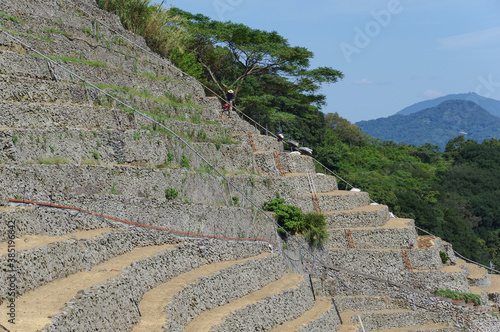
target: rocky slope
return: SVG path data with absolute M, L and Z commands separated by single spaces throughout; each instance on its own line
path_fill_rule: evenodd
M 459 331 L 476 326 L 492 332 L 499 322 L 487 313 L 457 307 L 429 293 L 435 289 L 471 290 L 471 283 L 486 301 L 484 289 L 492 286 L 488 275 L 470 272 L 470 266 L 455 259 L 450 247 L 439 239 L 418 236 L 412 220 L 392 219 L 386 206 L 371 205 L 368 193 L 338 190 L 335 176 L 316 174 L 314 162 L 310 157 L 286 153 L 273 137 L 262 135 L 252 125 L 235 116 L 228 118 L 220 114 L 220 101 L 206 96 L 202 85 L 148 51 L 143 39 L 124 30 L 116 16 L 99 10 L 93 0 L 13 0 L 0 2 L 0 169 L 1 299 L 0 324 L 9 331 L 184 331 L 284 330 L 317 331 L 406 329 L 428 331 Z M 273 221 L 259 207 L 277 195 L 308 212 L 320 208 L 328 217 L 331 236 L 323 251 L 278 236 Z M 447 252 L 454 265 L 443 265 L 439 252 Z

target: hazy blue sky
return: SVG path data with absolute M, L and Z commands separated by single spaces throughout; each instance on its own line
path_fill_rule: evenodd
M 311 67 L 328 66 L 343 72 L 345 76 L 341 82 L 324 87 L 322 91 L 327 97 L 328 106 L 323 109 L 324 113 L 338 112 L 341 116 L 352 122 L 390 116 L 405 107 L 417 102 L 453 93 L 476 92 L 481 95 L 500 100 L 500 0 L 333 0 L 325 1 L 268 0 L 177 0 L 165 3 L 193 13 L 200 13 L 217 20 L 242 23 L 254 28 L 270 31 L 274 30 L 289 40 L 291 45 L 306 47 L 315 54 Z

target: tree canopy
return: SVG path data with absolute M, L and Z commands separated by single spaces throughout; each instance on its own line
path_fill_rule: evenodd
M 236 96 L 243 86 L 243 81 L 250 76 L 276 75 L 293 81 L 305 91 L 314 91 L 318 89 L 318 84 L 335 82 L 342 77 L 342 73 L 331 68 L 323 67 L 309 70 L 310 60 L 314 54 L 303 47 L 290 46 L 289 42 L 275 31 L 269 32 L 257 29 L 253 29 L 243 24 L 217 21 L 200 14 L 192 14 L 173 7 L 170 12 L 186 20 L 185 28 L 191 36 L 190 49 L 196 56 L 197 61 L 203 66 L 208 77 L 220 92 L 224 93 L 227 87 L 234 88 Z

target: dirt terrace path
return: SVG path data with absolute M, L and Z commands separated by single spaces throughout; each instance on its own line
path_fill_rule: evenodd
M 358 332 L 359 330 L 359 325 L 356 323 L 348 323 L 344 322 L 340 327 L 340 329 L 336 332 Z
M 413 272 L 416 273 L 434 271 L 450 273 L 457 273 L 464 272 L 464 270 L 458 266 L 456 265 L 447 265 L 449 266 L 445 266 L 439 269 L 423 269 L 421 270 L 417 269 L 413 269 Z
M 432 236 L 418 236 L 417 239 L 417 245 L 419 249 L 429 248 L 434 246 L 435 244 L 433 240 L 435 238 Z
M 401 309 L 385 309 L 383 310 L 377 310 L 357 311 L 347 311 L 340 313 L 343 322 L 349 322 L 352 318 L 354 316 L 360 315 L 368 313 L 379 313 L 383 314 L 384 313 L 408 312 L 411 310 Z M 356 322 L 358 322 L 358 320 L 356 317 Z
M 342 190 L 334 190 L 332 191 L 317 193 L 317 196 L 339 196 L 358 195 L 365 193 L 363 192 L 357 192 Z M 304 194 L 298 196 L 299 198 L 310 197 L 311 197 L 312 194 Z
M 332 308 L 332 303 L 330 299 L 324 298 L 321 299 L 317 298 L 313 308 L 307 311 L 300 317 L 292 321 L 287 322 L 276 328 L 269 331 L 274 332 L 285 332 L 298 331 L 302 327 L 315 320 L 322 314 Z
M 270 255 L 270 253 L 264 253 L 259 255 L 238 260 L 219 262 L 197 268 L 182 274 L 152 289 L 145 293 L 139 305 L 139 309 L 142 315 L 140 321 L 133 329 L 134 332 L 162 331 L 162 326 L 166 323 L 166 317 L 165 308 L 171 300 L 174 295 L 183 289 L 189 284 L 201 277 L 210 275 L 225 268 L 251 260 L 259 259 Z
M 81 272 L 70 275 L 66 278 L 57 280 L 28 293 L 20 297 L 16 300 L 16 327 L 15 331 L 37 331 L 51 322 L 49 317 L 61 311 L 66 302 L 70 301 L 72 297 L 76 295 L 79 290 L 87 289 L 94 285 L 102 283 L 112 277 L 120 277 L 121 271 L 129 266 L 132 262 L 152 256 L 162 251 L 172 249 L 176 245 L 168 244 L 165 245 L 136 248 L 125 254 L 111 259 L 101 264 L 97 265 L 90 271 Z M 0 324 L 4 326 L 11 326 L 7 321 L 8 317 L 5 311 L 5 306 L 2 306 L 0 314 Z
M 253 304 L 264 298 L 279 294 L 283 291 L 296 287 L 297 285 L 303 278 L 303 274 L 287 274 L 276 281 L 269 284 L 257 291 L 249 294 L 238 299 L 223 306 L 220 306 L 204 312 L 193 319 L 185 328 L 185 332 L 208 332 L 212 326 L 220 324 L 227 315 L 248 305 Z
M 491 284 L 491 286 L 486 289 L 485 290 L 489 293 L 500 293 L 500 275 L 492 274 L 490 274 Z
M 382 209 L 387 208 L 387 206 L 378 204 L 376 205 L 367 205 L 359 207 L 353 209 L 343 210 L 339 210 L 323 212 L 326 214 L 339 214 L 344 213 L 363 212 L 369 212 L 376 211 Z
M 355 311 L 348 311 L 340 313 L 341 318 L 343 323 L 340 328 L 337 332 L 357 332 L 360 328 L 359 323 L 359 319 L 355 317 L 355 322 L 350 322 L 353 316 L 360 315 L 367 313 L 389 313 L 402 312 L 406 312 L 409 310 L 399 309 L 386 309 L 384 310 L 359 311 L 353 312 Z
M 73 233 L 69 233 L 62 236 L 49 236 L 27 235 L 20 237 L 15 240 L 15 245 L 16 251 L 23 251 L 47 245 L 51 243 L 59 242 L 71 239 L 79 240 L 86 239 L 91 239 L 99 236 L 105 233 L 116 230 L 112 228 L 99 228 L 101 229 L 96 229 L 84 231 L 78 231 Z M 6 255 L 8 252 L 8 242 L 4 242 L 0 244 L 0 256 Z
M 390 218 L 385 224 L 380 226 L 358 227 L 349 227 L 349 229 L 356 230 L 365 230 L 384 229 L 388 229 L 409 228 L 413 228 L 412 221 L 411 219 L 395 218 Z M 342 230 L 346 229 L 346 227 L 343 227 L 339 228 L 330 228 L 327 230 Z
M 469 274 L 468 278 L 471 279 L 478 279 L 484 276 L 489 272 L 485 269 L 474 264 L 470 263 L 469 264 Z
M 0 212 L 5 212 L 14 210 L 19 209 L 21 208 L 17 207 L 12 207 L 4 206 L 0 206 Z

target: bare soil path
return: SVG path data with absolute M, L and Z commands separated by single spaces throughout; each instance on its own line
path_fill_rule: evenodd
M 315 320 L 322 314 L 332 308 L 332 303 L 330 299 L 326 298 L 317 298 L 313 308 L 305 312 L 303 315 L 296 319 L 285 323 L 276 328 L 272 329 L 271 332 L 285 332 L 298 331 L 302 327 Z
M 185 328 L 185 332 L 208 332 L 212 326 L 220 324 L 227 315 L 248 305 L 255 303 L 264 298 L 279 294 L 283 291 L 296 287 L 297 285 L 303 278 L 303 274 L 287 274 L 278 280 L 269 284 L 257 291 L 249 294 L 235 301 L 229 303 L 223 306 L 220 306 L 204 312 L 192 320 Z
M 262 258 L 271 254 L 265 253 L 260 255 L 238 260 L 218 262 L 209 265 L 205 265 L 182 274 L 152 289 L 145 293 L 139 305 L 139 309 L 142 315 L 139 323 L 133 329 L 134 332 L 162 331 L 162 327 L 166 322 L 166 317 L 165 308 L 175 294 L 200 277 L 207 276 L 230 266 L 248 261 Z
M 112 277 L 119 277 L 122 270 L 129 266 L 132 262 L 152 256 L 162 251 L 172 249 L 175 245 L 168 244 L 166 245 L 152 246 L 136 248 L 125 254 L 116 257 L 96 266 L 90 271 L 84 271 L 70 275 L 66 278 L 57 280 L 28 293 L 16 299 L 16 327 L 15 331 L 37 331 L 50 323 L 50 317 L 59 312 L 72 297 L 76 295 L 78 291 L 89 288 L 93 285 L 99 284 L 107 280 Z M 6 307 L 2 305 L 0 315 L 0 324 L 4 326 L 11 326 L 7 321 Z
M 71 233 L 66 234 L 61 236 L 47 236 L 31 235 L 27 235 L 20 237 L 15 240 L 15 245 L 16 251 L 22 251 L 31 249 L 47 245 L 51 243 L 59 242 L 71 239 L 79 240 L 86 239 L 91 239 L 99 236 L 103 234 L 115 230 L 112 228 L 99 228 L 101 229 L 96 229 L 84 231 L 79 231 Z M 0 245 L 0 256 L 6 255 L 8 252 L 8 243 L 3 241 Z

